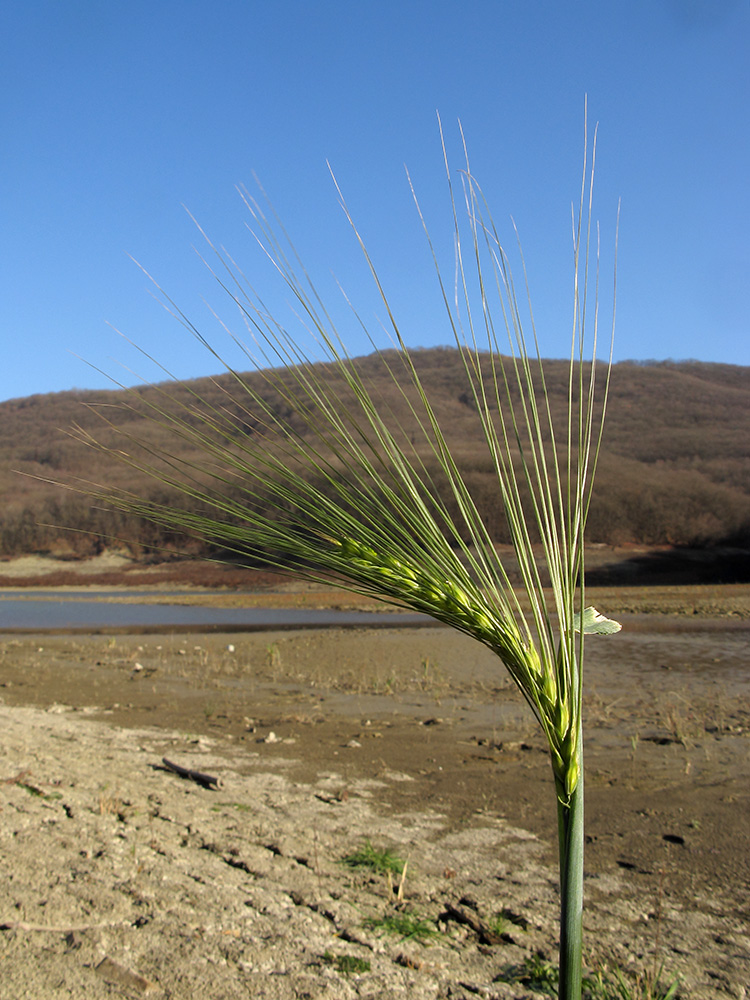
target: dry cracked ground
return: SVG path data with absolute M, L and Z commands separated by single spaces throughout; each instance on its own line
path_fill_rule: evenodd
M 234 635 L 17 636 L 0 641 L 0 996 L 2 1000 L 111 997 L 222 998 L 516 998 L 544 995 L 555 959 L 558 900 L 553 800 L 544 747 L 515 692 L 481 648 L 445 630 L 433 628 Z M 747 615 L 719 607 L 712 614 L 627 614 L 622 636 L 591 645 L 587 670 L 587 762 L 586 955 L 592 969 L 621 969 L 631 983 L 663 966 L 665 979 L 680 976 L 679 996 L 708 1000 L 746 997 L 750 975 L 749 808 L 750 714 L 750 632 Z M 391 872 L 343 863 L 368 844 L 407 863 Z M 218 780 L 207 786 L 164 767 L 163 758 Z

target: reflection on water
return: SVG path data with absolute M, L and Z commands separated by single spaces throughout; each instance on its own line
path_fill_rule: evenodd
M 388 612 L 355 612 L 318 609 L 246 608 L 214 608 L 191 605 L 138 603 L 132 600 L 139 595 L 129 592 L 125 596 L 122 591 L 98 593 L 100 600 L 93 599 L 90 594 L 61 594 L 50 591 L 35 591 L 20 597 L 18 591 L 0 591 L 0 631 L 33 631 L 74 629 L 204 627 L 249 629 L 320 628 L 331 626 L 361 627 L 435 625 L 429 617 L 412 613 Z M 128 602 L 118 603 L 114 598 L 126 596 Z

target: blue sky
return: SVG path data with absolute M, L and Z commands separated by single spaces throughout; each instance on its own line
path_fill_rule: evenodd
M 634 0 L 630 2 L 345 0 L 244 0 L 9 0 L 0 22 L 0 225 L 3 235 L 0 307 L 0 399 L 63 389 L 106 386 L 106 380 L 76 357 L 117 372 L 116 359 L 151 378 L 155 373 L 112 331 L 112 324 L 184 378 L 211 373 L 218 367 L 153 300 L 148 281 L 128 257 L 135 257 L 209 336 L 222 336 L 202 298 L 228 318 L 233 316 L 191 248 L 199 240 L 185 205 L 216 242 L 226 245 L 277 311 L 287 308 L 245 227 L 248 216 L 234 187 L 260 179 L 326 297 L 339 301 L 332 272 L 375 329 L 383 317 L 327 170 L 329 160 L 384 281 L 409 345 L 427 346 L 450 341 L 404 171 L 408 167 L 435 238 L 450 260 L 450 214 L 435 115 L 442 115 L 453 168 L 461 167 L 457 120 L 464 124 L 472 165 L 504 234 L 512 243 L 511 215 L 520 230 L 544 355 L 565 355 L 570 327 L 570 207 L 580 184 L 584 95 L 588 95 L 590 123 L 599 122 L 596 213 L 602 223 L 603 281 L 608 290 L 617 202 L 621 198 L 616 359 L 690 358 L 750 365 L 750 4 L 745 0 Z M 353 354 L 366 352 L 367 344 L 342 310 L 343 333 Z

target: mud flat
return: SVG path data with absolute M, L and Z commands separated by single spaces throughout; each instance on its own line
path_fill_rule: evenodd
M 522 998 L 536 995 L 513 974 L 534 953 L 555 957 L 557 895 L 553 796 L 545 750 L 527 710 L 489 652 L 446 629 L 393 629 L 236 634 L 28 635 L 0 638 L 0 969 L 0 996 L 9 998 L 103 997 L 236 998 Z M 633 974 L 658 968 L 682 977 L 682 997 L 744 998 L 750 977 L 750 600 L 745 588 L 673 588 L 669 601 L 635 592 L 607 594 L 606 611 L 624 611 L 621 635 L 589 642 L 587 664 L 587 958 L 592 967 L 616 966 Z M 408 861 L 404 877 L 348 867 L 341 861 L 368 841 Z M 207 787 L 163 767 L 163 758 L 218 780 Z M 388 931 L 388 918 L 408 915 L 412 933 Z

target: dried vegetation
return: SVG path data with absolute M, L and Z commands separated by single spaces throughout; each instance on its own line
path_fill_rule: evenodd
M 588 527 L 589 542 L 621 546 L 750 547 L 750 467 L 747 462 L 747 441 L 750 437 L 750 368 L 693 362 L 621 363 L 614 366 L 605 442 Z M 143 496 L 150 486 L 135 482 L 137 475 L 68 437 L 65 431 L 75 423 L 95 431 L 105 443 L 127 448 L 129 434 L 165 447 L 158 435 L 169 433 L 143 416 L 142 399 L 166 390 L 170 406 L 192 409 L 198 422 L 198 408 L 189 390 L 195 389 L 205 403 L 229 411 L 237 425 L 238 447 L 243 438 L 264 433 L 260 421 L 246 410 L 229 374 L 217 378 L 128 392 L 68 392 L 10 400 L 1 404 L 0 482 L 4 503 L 0 518 L 0 558 L 33 552 L 75 557 L 95 554 L 112 538 L 125 539 L 132 554 L 142 556 L 154 548 L 187 550 L 195 554 L 207 554 L 200 544 L 117 512 L 92 507 L 89 497 L 52 485 L 49 480 L 71 483 L 81 480 L 131 486 Z M 414 352 L 417 369 L 466 480 L 497 543 L 507 542 L 507 528 L 462 367 L 454 349 L 435 348 Z M 412 415 L 376 354 L 355 362 L 407 438 L 415 431 Z M 553 362 L 544 365 L 553 419 L 567 407 L 567 361 Z M 270 387 L 261 391 L 272 410 L 291 420 L 287 401 Z M 425 454 L 425 463 L 439 491 L 442 479 L 433 459 Z M 740 561 L 726 568 L 727 579 L 737 579 Z M 330 376 L 346 391 L 334 364 Z M 102 413 L 113 427 L 102 427 Z

